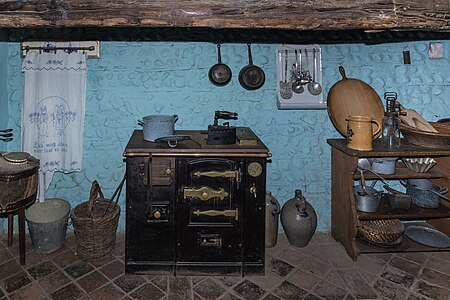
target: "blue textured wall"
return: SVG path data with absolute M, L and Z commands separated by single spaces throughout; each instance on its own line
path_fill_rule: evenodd
M 207 78 L 208 69 L 216 62 L 216 46 L 210 43 L 124 42 L 101 42 L 101 59 L 88 61 L 89 68 L 84 146 L 84 172 L 55 176 L 47 196 L 67 198 L 74 206 L 87 199 L 91 182 L 96 178 L 105 190 L 105 194 L 110 196 L 124 172 L 125 166 L 122 160 L 122 152 L 133 130 L 138 128 L 137 119 L 150 114 L 177 114 L 181 117 L 176 125 L 176 129 L 204 129 L 212 122 L 214 110 L 221 109 L 239 112 L 239 120 L 233 123 L 240 126 L 250 126 L 261 138 L 273 153 L 272 162 L 268 167 L 267 187 L 282 204 L 292 197 L 296 188 L 302 189 L 306 198 L 316 209 L 318 217 L 318 231 L 330 231 L 330 151 L 325 139 L 339 136 L 329 120 L 326 110 L 298 111 L 281 111 L 276 109 L 275 50 L 277 45 L 252 45 L 254 63 L 263 68 L 266 74 L 266 83 L 262 89 L 255 91 L 246 91 L 239 84 L 237 77 L 240 69 L 247 64 L 246 44 L 222 44 L 223 61 L 229 65 L 234 73 L 230 84 L 220 88 L 212 85 Z M 360 44 L 322 45 L 324 89 L 325 94 L 339 78 L 338 65 L 346 67 L 347 76 L 361 79 L 372 85 L 380 96 L 386 91 L 397 91 L 402 105 L 419 110 L 429 121 L 449 116 L 450 74 L 449 54 L 450 42 L 445 40 L 445 59 L 433 60 L 428 59 L 428 42 L 396 43 L 369 46 Z M 19 44 L 13 42 L 9 47 L 8 93 L 10 125 L 19 131 L 23 91 L 23 75 L 20 70 Z M 403 65 L 402 50 L 406 45 L 410 48 L 412 65 Z M 10 146 L 10 150 L 20 150 L 20 141 L 16 139 Z M 122 213 L 119 230 L 124 230 L 124 213 Z M 124 211 L 124 197 L 120 202 Z
M 8 57 L 8 44 L 4 42 L 0 42 L 0 61 L 4 62 L 0 64 L 0 129 L 4 129 L 7 128 L 9 116 L 8 115 L 8 98 L 7 81 L 7 77 L 8 63 L 7 65 Z M 6 143 L 0 140 L 0 151 L 6 151 L 7 147 Z
M 8 59 L 8 44 L 4 42 L 0 42 L 0 61 L 2 62 L 0 65 L 0 129 L 4 129 L 7 128 L 9 116 L 8 105 L 7 76 L 7 72 L 8 68 L 6 63 Z M 0 219 L 0 239 L 4 231 L 5 224 L 4 220 Z M 7 146 L 6 142 L 0 141 L 0 152 L 7 150 Z

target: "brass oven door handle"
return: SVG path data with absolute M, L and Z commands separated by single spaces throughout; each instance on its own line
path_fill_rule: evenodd
M 219 190 L 214 190 L 205 186 L 198 189 L 192 188 L 184 188 L 183 194 L 185 199 L 189 197 L 193 197 L 201 199 L 203 201 L 207 201 L 212 198 L 218 197 L 220 200 L 224 200 L 224 198 L 229 196 L 229 193 L 227 192 L 222 188 Z
M 256 200 L 257 197 L 257 193 L 256 193 L 257 191 L 255 183 L 253 183 L 253 184 L 249 191 L 250 191 L 250 192 Z
M 213 216 L 224 216 L 231 217 L 235 218 L 236 222 L 238 219 L 238 210 L 237 208 L 234 210 L 226 210 L 222 211 L 214 210 L 201 211 L 197 210 L 192 213 L 198 216 L 202 215 Z
M 240 182 L 240 174 L 239 170 L 233 171 L 229 171 L 210 171 L 202 172 L 200 171 L 194 172 L 194 176 L 198 177 L 202 176 L 209 177 L 220 177 L 231 178 L 235 178 L 238 183 Z

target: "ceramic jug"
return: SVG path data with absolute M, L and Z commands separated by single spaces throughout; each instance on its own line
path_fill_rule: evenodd
M 353 115 L 346 118 L 347 124 L 347 147 L 351 149 L 357 150 L 368 151 L 372 150 L 372 142 L 381 130 L 381 126 L 379 122 L 367 116 L 361 116 Z M 376 124 L 377 127 L 375 131 L 373 129 L 372 124 Z
M 280 211 L 280 205 L 276 198 L 272 195 L 270 191 L 266 191 L 266 218 L 265 227 L 266 231 L 265 240 L 265 247 L 270 248 L 276 246 L 277 242 L 278 230 L 278 222 Z
M 281 220 L 282 226 L 290 244 L 297 247 L 304 247 L 308 244 L 315 232 L 317 225 L 317 217 L 314 208 L 306 200 L 302 194 L 301 190 L 295 190 L 295 197 L 287 201 L 283 206 L 281 213 Z

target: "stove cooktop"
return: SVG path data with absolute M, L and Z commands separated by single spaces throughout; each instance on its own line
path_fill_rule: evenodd
M 270 156 L 269 150 L 250 128 L 246 127 L 236 127 L 237 142 L 235 144 L 219 145 L 213 145 L 207 144 L 207 130 L 175 130 L 174 135 L 190 136 L 190 138 L 177 142 L 175 147 L 171 147 L 168 142 L 164 141 L 156 142 L 151 142 L 143 140 L 143 130 L 137 130 L 134 131 L 124 151 L 124 156 L 142 156 L 143 154 L 150 153 L 154 156 L 161 155 L 203 155 L 223 153 L 230 155 L 234 154 L 241 155 L 244 153 L 260 156 Z

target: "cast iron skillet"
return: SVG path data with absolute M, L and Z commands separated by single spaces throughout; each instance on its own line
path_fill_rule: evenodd
M 249 64 L 242 68 L 239 74 L 239 81 L 242 87 L 248 90 L 255 90 L 260 88 L 264 84 L 265 80 L 265 73 L 260 67 L 253 65 L 251 50 L 250 44 L 247 44 L 248 48 Z
M 232 75 L 231 69 L 225 64 L 222 63 L 221 59 L 220 44 L 217 44 L 218 54 L 218 63 L 212 66 L 209 71 L 208 75 L 210 80 L 214 85 L 219 86 L 224 86 L 230 82 Z

